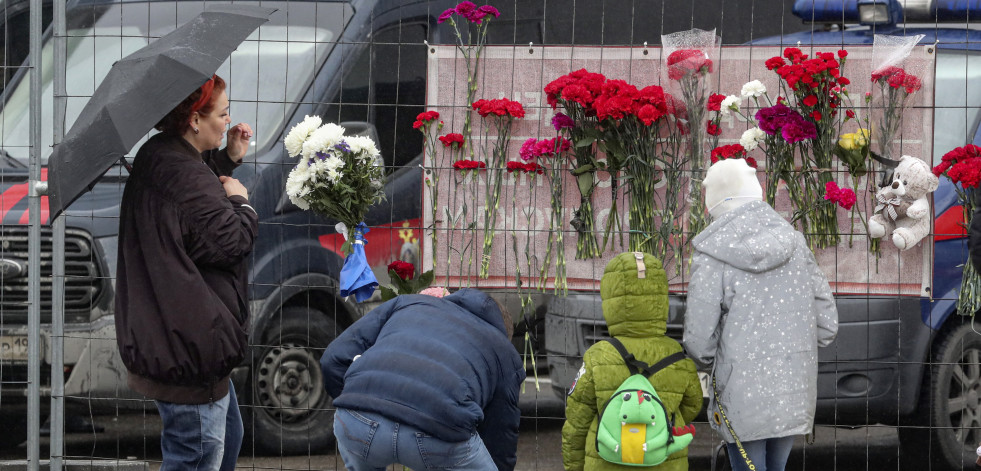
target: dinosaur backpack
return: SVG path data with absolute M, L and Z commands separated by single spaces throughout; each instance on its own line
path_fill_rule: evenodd
M 600 411 L 596 439 L 597 450 L 601 458 L 612 463 L 630 466 L 652 466 L 660 464 L 670 455 L 688 446 L 693 439 L 694 426 L 690 425 L 680 428 L 674 428 L 674 422 L 648 378 L 667 366 L 685 358 L 683 351 L 672 354 L 652 366 L 640 361 L 630 354 L 619 340 L 613 338 L 606 340 L 617 349 L 632 374 L 622 382 Z

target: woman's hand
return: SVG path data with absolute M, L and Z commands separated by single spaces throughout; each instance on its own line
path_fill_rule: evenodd
M 227 197 L 236 196 L 236 195 L 244 197 L 247 201 L 248 195 L 246 188 L 236 179 L 226 176 L 221 176 L 219 179 L 223 186 Z
M 253 136 L 253 131 L 249 124 L 245 123 L 239 123 L 229 129 L 227 133 L 227 143 L 226 150 L 230 159 L 234 162 L 240 162 L 245 155 L 249 148 L 251 139 Z

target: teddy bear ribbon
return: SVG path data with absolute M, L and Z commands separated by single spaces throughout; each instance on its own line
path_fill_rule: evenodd
M 902 202 L 902 198 L 897 196 L 890 198 L 885 197 L 881 194 L 877 194 L 876 197 L 877 204 L 874 210 L 875 213 L 884 213 L 886 217 L 894 221 L 898 218 L 897 208 Z

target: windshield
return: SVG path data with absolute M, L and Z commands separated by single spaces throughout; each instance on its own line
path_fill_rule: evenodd
M 265 151 L 279 136 L 291 107 L 299 101 L 352 13 L 347 3 L 294 2 L 262 2 L 262 5 L 279 9 L 268 22 L 250 36 L 216 72 L 227 81 L 233 123 L 246 122 L 255 130 L 254 150 Z M 100 5 L 73 9 L 68 13 L 67 48 L 67 96 L 66 125 L 69 129 L 96 88 L 115 62 L 171 31 L 203 10 L 204 3 L 183 1 Z M 29 81 L 25 74 L 9 94 L 6 104 L 0 112 L 0 147 L 13 157 L 26 163 L 29 156 Z M 53 99 L 52 41 L 48 37 L 42 51 L 41 158 L 44 163 L 52 151 L 52 121 Z M 138 149 L 141 141 L 131 151 Z
M 936 64 L 936 84 L 933 155 L 935 164 L 948 151 L 972 142 L 981 120 L 981 88 L 977 85 L 981 79 L 981 54 L 973 51 L 946 49 L 939 49 Z

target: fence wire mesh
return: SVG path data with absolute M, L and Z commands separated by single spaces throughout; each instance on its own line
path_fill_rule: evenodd
M 333 221 L 298 209 L 286 194 L 285 181 L 296 162 L 284 150 L 283 137 L 308 114 L 374 138 L 384 160 L 387 200 L 371 209 L 368 259 L 382 285 L 388 285 L 387 263 L 400 259 L 436 273 L 436 286 L 487 288 L 516 315 L 514 346 L 525 358 L 528 377 L 520 394 L 521 421 L 516 470 L 563 470 L 562 441 L 566 396 L 589 346 L 608 336 L 597 289 L 607 259 L 628 248 L 629 230 L 615 231 L 599 256 L 576 261 L 577 229 L 569 224 L 579 200 L 572 164 L 558 177 L 569 201 L 561 218 L 572 290 L 557 293 L 554 267 L 541 252 L 549 236 L 550 195 L 546 180 L 506 174 L 490 277 L 481 277 L 484 196 L 455 180 L 454 155 L 439 142 L 426 150 L 426 136 L 412 126 L 421 112 L 438 109 L 447 124 L 440 134 L 459 132 L 468 109 L 466 65 L 451 26 L 437 18 L 457 1 L 261 1 L 234 1 L 277 8 L 277 12 L 233 53 L 217 73 L 228 81 L 232 123 L 246 122 L 256 131 L 243 165 L 236 172 L 260 217 L 259 234 L 249 265 L 251 326 L 247 359 L 231 374 L 246 431 L 238 469 L 345 469 L 333 439 L 333 408 L 317 364 L 324 349 L 338 334 L 380 303 L 377 297 L 362 305 L 339 296 L 337 280 L 344 254 Z M 31 190 L 34 180 L 47 178 L 46 161 L 113 63 L 176 28 L 217 1 L 92 1 L 2 0 L 3 105 L 0 109 L 0 442 L 0 469 L 19 469 L 50 457 L 53 467 L 93 466 L 160 469 L 160 420 L 155 403 L 129 390 L 115 341 L 114 298 L 120 199 L 129 172 L 121 165 L 114 166 L 56 222 L 49 219 L 47 201 Z M 981 140 L 981 36 L 973 17 L 981 11 L 971 2 L 968 16 L 956 16 L 960 3 L 910 0 L 875 4 L 906 7 L 907 21 L 896 26 L 858 26 L 854 2 L 603 0 L 501 0 L 492 3 L 502 15 L 489 21 L 484 68 L 476 76 L 476 98 L 510 98 L 523 104 L 527 117 L 514 131 L 507 156 L 514 161 L 525 138 L 554 138 L 545 84 L 582 66 L 642 86 L 669 84 L 655 71 L 662 58 L 661 36 L 694 28 L 716 31 L 723 47 L 709 93 L 736 94 L 743 83 L 760 77 L 763 60 L 791 45 L 811 54 L 842 49 L 870 54 L 873 34 L 928 35 L 917 51 L 930 60 L 931 77 L 904 116 L 912 125 L 895 138 L 895 155 L 914 153 L 933 167 L 948 150 Z M 795 438 L 787 470 L 973 469 L 981 439 L 981 334 L 970 316 L 956 311 L 969 244 L 960 202 L 949 183 L 931 197 L 931 230 L 915 251 L 899 252 L 887 239 L 880 257 L 866 250 L 866 231 L 854 225 L 870 214 L 839 211 L 842 242 L 820 250 L 818 258 L 836 290 L 840 321 L 838 340 L 820 351 L 816 425 L 811 434 Z M 688 458 L 690 469 L 730 469 L 703 407 Z M 29 407 L 29 273 L 40 274 L 37 305 L 40 405 Z M 680 251 L 673 263 L 667 336 L 682 341 L 688 252 Z M 749 124 L 732 118 L 718 143 L 735 144 Z M 843 163 L 826 170 L 844 187 L 853 183 Z M 868 89 L 868 63 L 860 74 L 843 69 L 858 89 Z M 475 114 L 475 142 L 489 143 L 497 134 L 481 127 Z M 609 213 L 609 196 L 596 206 L 606 210 L 594 231 L 601 238 Z M 30 32 L 29 15 L 38 11 L 46 32 Z M 31 215 L 40 220 L 40 242 L 30 241 Z M 31 98 L 31 74 L 39 74 L 40 99 Z M 858 116 L 872 111 L 855 95 Z M 38 435 L 27 433 L 31 417 L 40 423 Z M 40 53 L 40 61 L 25 61 L 32 46 Z M 39 263 L 28 264 L 31 249 L 39 251 Z M 688 169 L 663 181 L 691 176 Z

